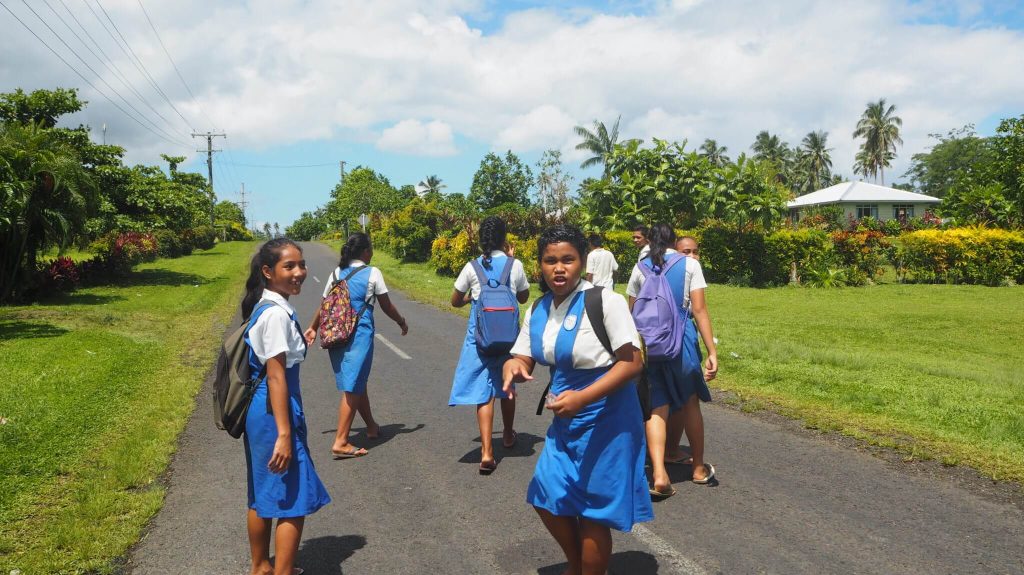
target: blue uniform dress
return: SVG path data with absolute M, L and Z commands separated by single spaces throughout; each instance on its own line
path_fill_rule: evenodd
M 635 523 L 653 520 L 654 516 L 644 468 L 646 445 L 643 417 L 634 383 L 629 383 L 606 397 L 588 405 L 570 419 L 555 416 L 547 432 L 543 451 L 540 455 L 527 494 L 527 502 L 558 516 L 581 517 L 621 531 L 629 531 Z M 579 291 L 572 301 L 555 343 L 555 363 L 552 367 L 551 393 L 557 395 L 563 391 L 584 389 L 608 372 L 611 366 L 589 369 L 574 369 L 572 353 L 584 309 L 583 291 Z M 532 312 L 529 326 L 532 358 L 539 363 L 546 364 L 543 348 L 543 334 L 552 303 L 552 294 L 547 294 Z
M 460 405 L 479 405 L 488 403 L 495 397 L 505 397 L 502 390 L 502 367 L 509 356 L 482 356 L 477 346 L 475 333 L 478 309 L 480 304 L 478 300 L 473 300 L 464 341 L 454 376 L 449 402 L 449 406 Z M 485 269 L 487 278 L 498 282 L 508 256 L 492 256 L 491 269 Z M 481 255 L 480 262 L 484 261 Z
M 366 297 L 371 269 L 367 266 L 351 277 L 347 283 L 353 308 L 358 313 L 366 306 L 370 306 L 361 315 L 354 335 L 347 344 L 331 348 L 328 351 L 338 390 L 351 393 L 365 394 L 373 359 L 375 328 L 373 314 L 374 308 L 366 301 Z M 341 272 L 339 277 L 345 278 L 351 270 L 352 265 Z
M 710 391 L 704 379 L 701 363 L 702 357 L 696 328 L 685 305 L 688 299 L 684 293 L 686 266 L 686 262 L 681 262 L 668 270 L 667 277 L 679 312 L 683 317 L 683 334 L 682 351 L 679 358 L 662 361 L 652 361 L 648 363 L 647 371 L 651 394 L 651 409 L 669 405 L 671 412 L 680 409 L 695 392 L 702 401 L 711 401 Z M 637 264 L 653 270 L 653 264 L 648 256 Z M 666 262 L 669 258 L 686 257 L 677 254 L 666 254 Z
M 307 428 L 303 410 L 299 377 L 299 363 L 286 369 L 292 435 L 292 458 L 288 468 L 281 474 L 272 473 L 267 466 L 272 456 L 278 433 L 276 422 L 268 407 L 268 383 L 266 375 L 259 383 L 246 416 L 244 443 L 247 464 L 248 508 L 254 509 L 260 518 L 289 518 L 310 515 L 332 501 L 316 472 L 307 443 Z M 250 349 L 249 360 L 251 372 L 258 373 L 264 366 Z M 261 304 L 251 316 L 249 327 L 254 325 L 259 315 L 274 303 Z M 293 312 L 291 318 L 303 333 Z

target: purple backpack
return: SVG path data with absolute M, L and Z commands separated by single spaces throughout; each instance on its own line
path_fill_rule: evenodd
M 663 361 L 680 357 L 684 326 L 684 318 L 676 301 L 667 277 L 667 271 L 686 257 L 676 254 L 668 254 L 664 265 L 651 268 L 641 263 L 637 265 L 645 279 L 631 311 L 638 332 L 645 342 L 649 361 Z

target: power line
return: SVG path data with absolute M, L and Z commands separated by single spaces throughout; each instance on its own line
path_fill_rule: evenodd
M 141 0 L 137 0 L 140 7 L 145 17 L 165 54 L 170 62 L 178 77 L 182 83 L 192 100 L 196 105 L 202 115 L 212 124 L 216 124 L 206 113 L 202 107 L 171 56 L 151 18 L 150 17 Z
M 37 12 L 28 4 L 27 0 L 22 0 L 22 2 L 65 47 L 90 71 L 110 90 L 118 97 L 141 118 L 147 121 L 155 128 L 173 140 L 174 136 L 161 128 L 136 108 L 114 88 L 98 73 L 43 19 L 41 15 Z
M 88 0 L 83 0 L 92 13 L 126 56 L 139 72 L 144 75 L 151 85 L 163 98 L 188 127 L 193 125 L 189 121 L 173 103 L 163 90 L 159 86 L 148 71 L 144 64 L 134 51 L 110 16 L 102 5 L 98 0 L 94 0 L 118 36 L 124 44 L 121 44 L 96 12 L 88 2 Z
M 289 169 L 312 168 L 331 166 L 335 166 L 336 162 L 329 162 L 331 163 L 315 164 L 289 165 L 271 165 L 259 164 L 237 163 L 231 163 L 228 165 L 232 165 L 240 167 L 273 169 Z
M 107 61 L 107 59 L 101 58 L 91 46 L 86 42 L 82 38 L 55 9 L 50 3 L 50 0 L 44 0 L 44 2 L 50 10 L 79 41 L 113 76 L 119 80 L 124 87 L 130 91 L 144 104 L 165 122 L 167 126 L 176 129 L 166 117 L 162 114 L 130 84 L 119 70 L 116 72 Z M 60 0 L 66 10 L 71 17 L 86 34 L 91 37 L 87 31 L 68 8 L 64 1 Z
M 44 40 L 1 0 L 0 5 L 9 13 L 31 34 L 62 62 L 95 91 L 126 116 L 133 120 L 145 129 L 160 138 L 172 144 L 181 145 L 180 143 L 169 139 L 155 131 L 128 112 L 102 91 L 97 88 L 94 84 L 73 66 Z

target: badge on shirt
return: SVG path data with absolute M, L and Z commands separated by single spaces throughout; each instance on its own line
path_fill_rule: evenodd
M 564 320 L 563 327 L 568 331 L 572 331 L 576 327 L 578 320 L 578 315 L 567 315 Z

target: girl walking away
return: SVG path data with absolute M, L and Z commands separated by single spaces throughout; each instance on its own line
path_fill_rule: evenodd
M 652 464 L 653 486 L 649 493 L 654 500 L 664 499 L 675 494 L 665 467 L 666 425 L 670 412 L 685 410 L 687 419 L 695 425 L 688 433 L 692 449 L 693 480 L 698 483 L 708 483 L 714 475 L 714 467 L 703 462 L 704 443 L 702 422 L 699 418 L 699 401 L 711 401 L 705 377 L 711 380 L 717 373 L 717 353 L 704 295 L 706 283 L 698 260 L 683 256 L 670 247 L 675 245 L 675 234 L 672 228 L 664 223 L 651 227 L 649 238 L 651 250 L 634 268 L 626 290 L 637 328 L 648 343 L 648 380 L 650 385 L 652 414 L 646 425 L 648 450 Z M 657 317 L 654 310 L 660 297 L 671 298 L 664 310 L 679 317 Z M 697 331 L 709 350 L 703 374 Z M 661 282 L 668 289 L 660 294 L 655 291 Z M 690 319 L 691 315 L 696 320 L 696 329 Z M 701 421 L 699 432 L 696 426 L 696 421 Z
M 521 262 L 513 258 L 513 249 L 506 241 L 506 223 L 501 219 L 492 215 L 480 223 L 480 244 L 482 255 L 466 264 L 457 278 L 451 300 L 453 307 L 472 306 L 463 346 L 453 380 L 449 405 L 476 405 L 481 441 L 481 453 L 480 474 L 487 475 L 494 471 L 496 464 L 492 444 L 494 398 L 500 397 L 503 426 L 503 447 L 510 450 L 516 443 L 516 434 L 514 430 L 515 400 L 502 393 L 502 366 L 507 359 L 511 341 L 507 347 L 497 346 L 493 351 L 488 348 L 481 330 L 487 327 L 481 323 L 511 321 L 510 335 L 514 338 L 518 323 L 518 303 L 525 303 L 529 297 L 529 284 Z M 486 307 L 480 297 L 485 288 L 490 292 L 507 291 L 506 297 L 497 297 L 498 306 Z M 496 313 L 490 310 L 503 310 Z
M 367 454 L 367 449 L 350 445 L 348 438 L 355 415 L 359 413 L 366 425 L 367 437 L 373 439 L 379 437 L 380 427 L 373 417 L 367 391 L 367 385 L 373 357 L 375 328 L 373 312 L 374 304 L 378 303 L 382 311 L 400 327 L 403 336 L 408 333 L 407 323 L 390 300 L 384 279 L 379 269 L 369 266 L 373 253 L 369 237 L 364 233 L 352 233 L 342 248 L 339 265 L 327 283 L 322 297 L 326 297 L 336 282 L 346 281 L 353 311 L 359 315 L 354 335 L 345 343 L 328 349 L 337 387 L 342 393 L 338 414 L 338 425 L 332 453 L 336 459 L 359 457 Z M 306 340 L 311 343 L 315 340 L 321 319 L 321 308 L 318 307 L 310 326 L 305 333 Z
M 295 311 L 288 301 L 289 296 L 299 294 L 307 273 L 301 249 L 290 240 L 281 238 L 266 242 L 252 260 L 241 312 L 250 321 L 246 338 L 250 345 L 250 367 L 252 373 L 265 373 L 256 390 L 246 417 L 244 440 L 248 485 L 248 509 L 247 524 L 252 560 L 251 575 L 292 575 L 303 570 L 293 569 L 305 518 L 331 501 L 314 468 L 307 445 L 307 433 L 299 382 L 299 365 L 305 357 L 306 346 Z M 274 566 L 270 562 L 270 544 L 273 518 L 277 518 Z
M 635 523 L 654 519 L 644 471 L 645 444 L 642 413 L 634 383 L 642 368 L 639 340 L 624 298 L 581 279 L 586 265 L 587 242 L 579 229 L 571 226 L 554 226 L 544 231 L 537 243 L 544 295 L 528 313 L 509 360 L 503 365 L 504 392 L 514 395 L 513 384 L 531 379 L 536 363 L 552 367 L 547 407 L 554 415 L 526 497 L 535 508 L 545 526 L 566 554 L 570 574 L 606 574 L 612 549 L 611 528 L 629 532 Z

